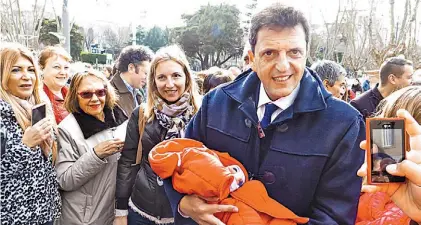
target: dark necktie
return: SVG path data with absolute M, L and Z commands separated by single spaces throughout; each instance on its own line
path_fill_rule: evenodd
M 268 102 L 265 106 L 265 110 L 263 119 L 261 121 L 261 127 L 264 128 L 268 127 L 271 122 L 271 119 L 272 115 L 278 108 L 275 104 L 269 103 Z

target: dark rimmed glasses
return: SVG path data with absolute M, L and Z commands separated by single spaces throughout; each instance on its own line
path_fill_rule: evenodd
M 107 92 L 107 89 L 103 88 L 104 89 L 100 89 L 93 91 L 87 91 L 79 92 L 78 94 L 81 98 L 86 99 L 90 99 L 92 98 L 94 94 L 98 97 L 102 97 L 106 96 Z

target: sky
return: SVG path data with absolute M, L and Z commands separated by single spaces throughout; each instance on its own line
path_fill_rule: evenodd
M 251 0 L 68 0 L 70 17 L 77 23 L 83 26 L 94 26 L 98 24 L 105 25 L 112 25 L 128 26 L 133 22 L 146 27 L 152 27 L 156 25 L 162 27 L 173 27 L 182 25 L 181 15 L 185 13 L 190 14 L 199 9 L 201 5 L 227 3 L 236 5 L 243 12 L 247 3 Z M 323 24 L 324 21 L 330 21 L 334 20 L 340 1 L 343 5 L 347 0 L 258 0 L 258 10 L 275 2 L 280 2 L 293 5 L 303 11 L 308 17 L 313 24 Z M 383 14 L 385 23 L 388 24 L 388 20 L 389 0 L 375 0 L 380 2 L 378 8 L 380 15 Z M 53 1 L 57 13 L 61 15 L 61 8 L 62 0 L 47 0 L 48 5 L 47 11 L 52 12 L 52 5 Z M 397 0 L 395 3 L 395 12 L 399 18 L 399 13 L 403 11 L 404 0 Z M 362 9 L 368 9 L 368 0 L 355 0 Z M 30 1 L 24 0 L 29 3 Z
M 182 24 L 181 15 L 184 13 L 194 13 L 201 5 L 227 3 L 236 5 L 241 11 L 250 0 L 69 0 L 69 10 L 71 17 L 77 22 L 83 24 L 88 24 L 97 22 L 102 23 L 116 24 L 123 25 L 127 25 L 133 21 L 137 21 L 147 27 L 151 27 L 155 25 L 163 27 L 167 26 L 172 27 L 177 26 Z M 319 22 L 323 21 L 319 15 L 321 10 L 327 19 L 331 18 L 334 14 L 338 5 L 339 0 L 258 0 L 259 9 L 274 2 L 282 2 L 296 6 L 311 16 L 313 20 Z M 54 0 L 56 9 L 60 14 L 62 0 Z M 368 0 L 359 0 L 365 2 Z

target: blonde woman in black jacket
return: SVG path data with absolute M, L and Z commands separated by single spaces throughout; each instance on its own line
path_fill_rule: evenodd
M 164 140 L 183 137 L 185 127 L 198 109 L 200 98 L 196 90 L 195 83 L 186 58 L 182 50 L 175 46 L 171 46 L 159 50 L 152 62 L 147 84 L 147 103 L 144 109 L 145 113 L 140 115 L 145 117 L 146 123 L 141 141 L 143 150 L 141 165 L 135 165 L 139 139 L 139 108 L 134 110 L 128 124 L 126 140 L 118 166 L 116 196 L 116 217 L 117 224 L 142 225 L 169 224 L 174 223 L 171 207 L 165 193 L 162 180 L 157 177 L 150 167 L 148 160 L 148 153 L 154 146 Z

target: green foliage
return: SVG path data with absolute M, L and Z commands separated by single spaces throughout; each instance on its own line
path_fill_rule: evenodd
M 39 43 L 43 43 L 43 44 L 48 46 L 60 44 L 60 41 L 58 37 L 51 33 L 49 32 L 57 32 L 57 21 L 55 20 L 43 19 L 41 26 L 40 32 L 39 39 L 38 38 Z
M 144 45 L 150 47 L 153 51 L 157 51 L 160 48 L 166 46 L 170 43 L 169 40 L 170 29 L 166 29 L 165 30 L 157 26 L 155 26 L 149 30 L 147 30 L 143 27 L 138 25 L 136 33 L 136 44 L 140 45 Z
M 80 60 L 80 55 L 83 49 L 84 38 L 83 33 L 83 28 L 78 26 L 77 24 L 73 24 L 72 28 L 70 32 L 70 53 L 74 61 L 75 60 Z
M 141 45 L 143 45 L 145 37 L 146 37 L 147 33 L 146 28 L 143 27 L 139 25 L 136 29 L 136 44 Z M 131 34 L 131 38 L 132 40 L 132 36 Z M 130 43 L 131 45 L 131 42 Z
M 183 48 L 188 56 L 200 60 L 202 69 L 206 69 L 212 66 L 220 66 L 231 58 L 242 55 L 243 45 L 243 30 L 240 25 L 240 11 L 234 5 L 222 4 L 221 5 L 215 6 L 209 5 L 201 7 L 198 11 L 191 15 L 184 15 L 182 16 L 187 26 L 176 28 L 174 31 L 177 37 L 177 41 Z
M 57 19 L 43 19 L 41 26 L 39 40 L 38 38 L 39 43 L 42 43 L 47 46 L 61 44 L 58 36 L 62 36 L 58 29 Z M 77 24 L 73 24 L 72 28 L 70 32 L 70 54 L 74 60 L 80 60 L 80 53 L 83 49 L 84 38 L 82 29 Z
M 152 50 L 156 52 L 158 49 L 164 46 L 168 45 L 169 41 L 168 40 L 168 33 L 166 33 L 166 30 L 164 30 L 159 27 L 155 26 L 147 32 L 146 36 L 143 42 L 145 44 L 143 45 L 149 46 Z
M 105 54 L 96 54 L 92 53 L 82 52 L 80 55 L 81 61 L 84 62 L 89 63 L 93 65 L 97 63 L 97 58 L 98 60 L 98 64 L 106 64 L 107 55 Z

